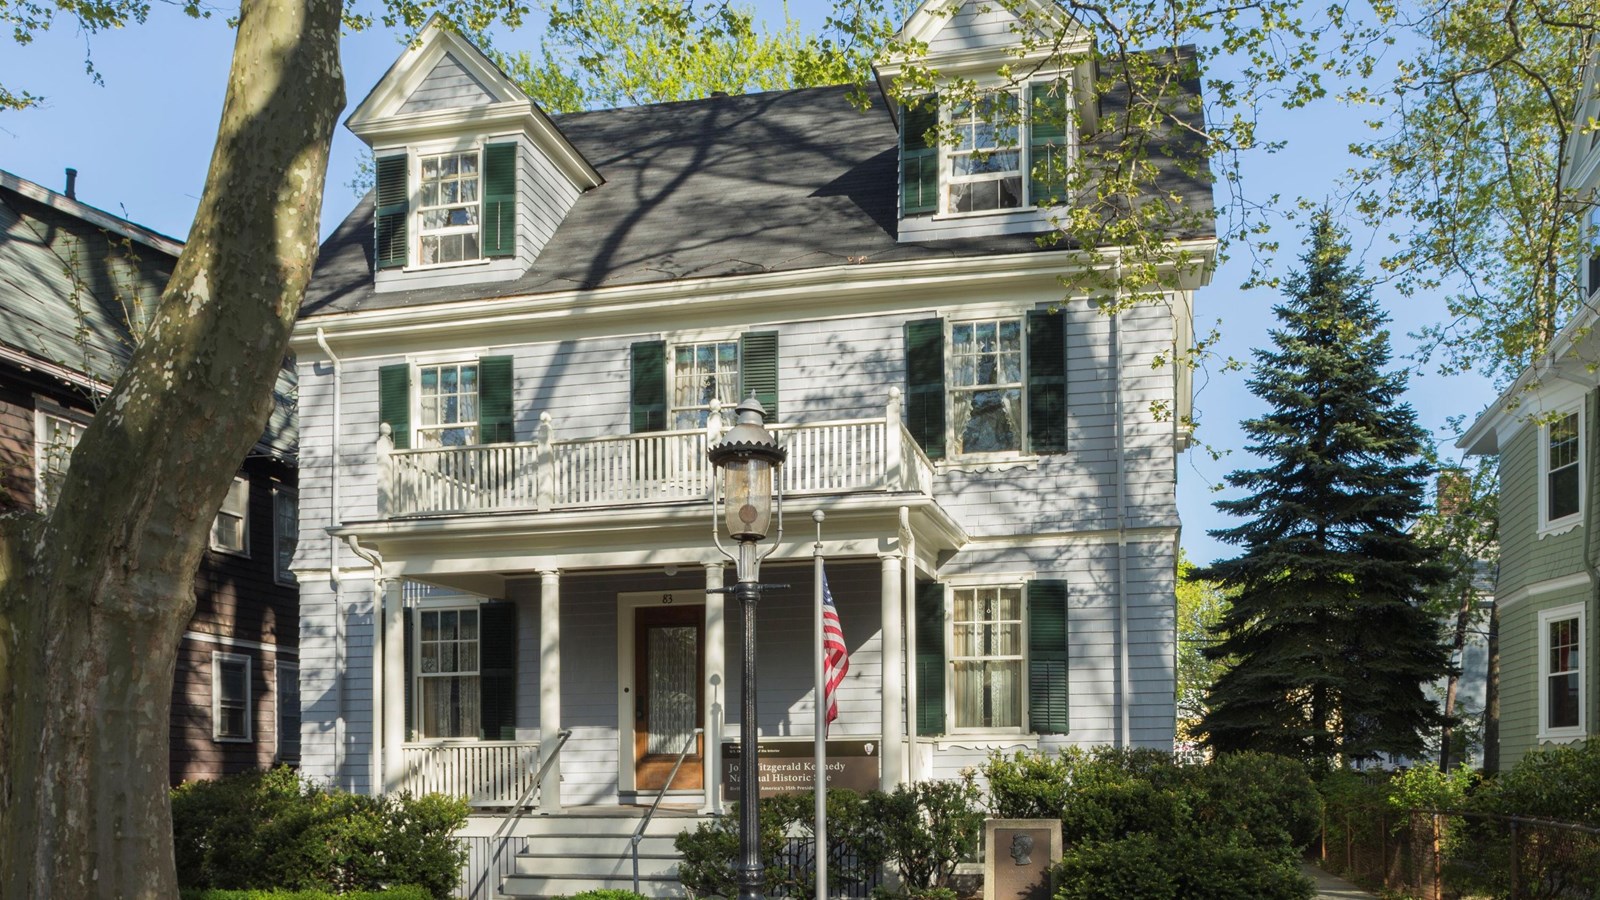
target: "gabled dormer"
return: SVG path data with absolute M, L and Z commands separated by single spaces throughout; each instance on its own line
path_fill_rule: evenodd
M 344 123 L 372 149 L 377 173 L 371 261 L 378 292 L 514 280 L 528 270 L 579 195 L 603 180 L 536 105 L 478 49 L 435 17 Z
M 1585 67 L 1571 129 L 1563 180 L 1584 206 L 1584 236 L 1590 249 L 1583 255 L 1581 277 L 1583 296 L 1590 297 L 1600 290 L 1600 54 L 1591 56 Z
M 1049 231 L 1057 208 L 1071 200 L 1063 175 L 1076 162 L 1079 133 L 1094 126 L 1093 73 L 1088 57 L 1092 36 L 1074 19 L 1050 0 L 929 0 L 913 13 L 901 31 L 902 42 L 920 52 L 890 55 L 875 68 L 886 97 L 898 95 L 896 80 L 914 69 L 931 72 L 936 90 L 904 104 L 892 104 L 901 138 L 899 241 Z M 940 88 L 958 84 L 975 86 L 977 94 Z

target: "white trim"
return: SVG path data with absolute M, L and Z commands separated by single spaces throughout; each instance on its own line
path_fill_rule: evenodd
M 81 432 L 87 428 L 92 420 L 93 414 L 70 409 L 37 394 L 34 397 L 33 436 L 33 472 L 35 509 L 43 514 L 48 508 L 45 490 L 45 457 L 47 448 L 51 446 L 45 439 L 50 419 L 56 419 L 78 429 L 80 433 L 72 442 L 72 447 L 68 449 L 68 458 L 82 436 Z M 66 468 L 60 474 L 66 475 Z
M 457 367 L 458 373 L 461 367 L 471 365 L 474 369 L 474 379 L 477 386 L 475 406 L 476 415 L 469 425 L 457 425 L 462 428 L 472 427 L 474 438 L 467 446 L 474 446 L 481 442 L 481 416 L 482 386 L 481 357 L 474 356 L 470 358 L 458 353 L 439 357 L 438 361 L 423 362 L 407 358 L 410 365 L 409 382 L 409 409 L 410 423 L 409 446 L 416 449 L 442 449 L 444 444 L 425 446 L 421 443 L 420 437 L 425 427 L 438 431 L 452 430 L 444 426 L 451 423 L 438 423 L 432 426 L 424 426 L 421 421 L 420 409 L 421 391 L 421 368 L 432 368 Z
M 282 648 L 277 645 L 194 631 L 187 631 L 182 634 L 182 639 L 228 647 L 258 650 L 276 654 L 297 657 L 298 653 L 297 648 Z
M 272 563 L 274 583 L 280 586 L 297 587 L 298 581 L 293 570 L 294 551 L 290 552 L 289 566 L 279 567 L 279 543 L 285 536 L 279 532 L 279 505 L 285 497 L 294 504 L 295 542 L 298 550 L 298 489 L 273 481 L 271 486 L 272 520 Z
M 975 317 L 963 310 L 963 317 L 946 316 L 942 318 L 944 330 L 944 355 L 943 368 L 945 424 L 946 428 L 945 442 L 953 467 L 1000 465 L 1010 467 L 1013 463 L 1026 466 L 1028 460 L 1037 461 L 1037 455 L 1029 451 L 1028 393 L 1029 371 L 1028 346 L 1028 313 L 1032 310 L 1031 305 L 1026 311 L 1005 315 L 982 315 Z M 975 326 L 988 323 L 996 326 L 996 353 L 1000 353 L 998 332 L 1002 321 L 1015 321 L 1017 326 L 1017 347 L 1020 379 L 1015 385 L 1019 400 L 1015 423 L 1017 446 L 1014 450 L 977 451 L 963 452 L 954 450 L 958 442 L 954 397 L 956 393 L 975 393 L 979 390 L 1007 391 L 1013 389 L 1009 383 L 995 381 L 985 386 L 954 385 L 955 364 L 954 331 L 960 325 Z
M 246 473 L 234 477 L 213 522 L 210 532 L 210 549 L 214 552 L 244 558 L 251 558 L 250 519 L 251 480 Z M 241 546 L 236 548 L 219 544 L 217 526 L 224 515 L 240 519 Z M 244 487 L 243 494 L 244 500 L 242 511 L 237 515 L 226 511 L 226 505 L 235 488 L 242 483 Z
M 1590 638 L 1586 626 L 1586 603 L 1580 602 L 1540 611 L 1538 615 L 1538 657 L 1536 667 L 1538 683 L 1538 741 L 1564 743 L 1582 739 L 1586 736 L 1587 718 L 1587 705 L 1589 697 L 1586 658 L 1591 649 L 1586 645 Z M 1578 709 L 1578 723 L 1575 727 L 1553 728 L 1547 727 L 1549 663 L 1549 622 L 1576 618 L 1577 622 L 1578 645 L 1576 657 L 1579 688 Z
M 1120 247 L 1092 251 L 1062 250 L 830 266 L 784 272 L 661 281 L 649 284 L 510 295 L 465 303 L 445 302 L 317 315 L 299 320 L 291 347 L 302 362 L 324 359 L 315 337 L 319 328 L 331 339 L 362 345 L 373 358 L 396 356 L 410 343 L 494 344 L 551 343 L 575 335 L 590 336 L 609 319 L 634 323 L 638 333 L 660 333 L 668 321 L 679 322 L 711 313 L 720 321 L 750 312 L 769 317 L 774 309 L 808 309 L 807 321 L 849 313 L 868 315 L 888 310 L 904 311 L 907 296 L 923 297 L 923 309 L 931 304 L 965 308 L 965 299 L 977 291 L 990 296 L 1005 290 L 1035 289 L 1041 293 L 1027 302 L 1061 301 L 1059 275 L 1072 269 L 1114 270 L 1123 255 Z M 1170 243 L 1171 253 L 1193 256 L 1179 291 L 1208 284 L 1217 244 L 1214 238 Z M 362 358 L 363 347 L 352 347 L 350 358 Z
M 275 678 L 273 694 L 274 702 L 274 759 L 280 762 L 286 759 L 283 753 L 284 736 L 282 698 L 286 669 L 292 673 L 291 677 L 296 687 L 296 697 L 299 697 L 298 683 L 299 661 L 276 660 L 274 664 L 274 674 Z M 297 712 L 297 721 L 303 718 L 303 703 Z M 291 758 L 298 762 L 303 752 L 303 744 L 300 754 Z M 296 745 L 302 745 L 301 738 L 297 735 L 295 741 Z
M 10 363 L 25 372 L 37 371 L 55 378 L 67 384 L 102 396 L 109 393 L 113 385 L 56 363 L 32 355 L 14 348 L 0 346 L 0 361 Z
M 1537 536 L 1541 539 L 1570 532 L 1582 524 L 1586 500 L 1587 461 L 1586 404 L 1579 402 L 1575 404 L 1567 404 L 1555 409 L 1539 427 L 1538 437 Z M 1549 440 L 1551 426 L 1557 421 L 1563 420 L 1572 415 L 1576 415 L 1576 461 L 1570 465 L 1577 465 L 1577 511 L 1557 519 L 1546 519 L 1549 499 L 1548 491 L 1550 471 Z
M 8 189 L 59 211 L 78 218 L 118 235 L 137 241 L 174 258 L 180 256 L 184 247 L 183 243 L 48 189 L 8 172 L 0 170 L 0 188 Z
M 1580 572 L 1528 584 L 1495 598 L 1495 602 L 1502 611 L 1523 599 L 1570 590 L 1589 587 L 1592 583 L 1588 573 Z
M 1030 734 L 1028 685 L 1029 669 L 1028 641 L 1030 621 L 1027 580 L 1013 580 L 999 575 L 979 580 L 970 575 L 940 581 L 944 588 L 944 618 L 945 730 L 948 735 L 967 740 Z M 1016 686 L 1019 724 L 1014 728 L 998 728 L 991 726 L 969 726 L 964 728 L 956 725 L 956 679 L 954 673 L 955 653 L 954 593 L 958 590 L 975 590 L 981 588 L 1014 589 L 1020 593 L 1019 654 L 996 657 L 964 657 L 965 659 L 1016 658 L 1019 663 Z
M 253 658 L 246 654 L 235 654 L 215 650 L 212 654 L 212 740 L 218 743 L 253 743 Z M 243 661 L 244 667 L 244 716 L 242 736 L 225 736 L 221 734 L 221 685 L 223 664 Z
M 635 630 L 636 613 L 639 608 L 653 605 L 706 606 L 705 588 L 691 588 L 681 590 L 619 592 L 616 596 L 617 609 L 616 622 L 618 677 L 617 686 L 618 758 L 618 794 L 638 794 L 636 782 L 634 714 L 636 698 L 634 694 L 635 680 Z M 703 781 L 720 776 L 705 770 L 702 774 Z M 725 730 L 735 727 L 731 723 L 723 725 Z M 711 699 L 707 696 L 705 706 L 711 706 Z M 709 718 L 708 711 L 703 709 L 702 714 Z M 707 637 L 703 626 L 702 641 Z M 709 754 L 701 753 L 703 762 Z M 702 739 L 710 740 L 709 734 Z

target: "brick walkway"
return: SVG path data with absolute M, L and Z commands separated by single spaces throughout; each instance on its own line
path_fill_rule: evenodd
M 1376 896 L 1357 887 L 1346 880 L 1325 872 L 1311 863 L 1301 862 L 1303 873 L 1315 880 L 1317 892 L 1317 900 L 1369 900 Z

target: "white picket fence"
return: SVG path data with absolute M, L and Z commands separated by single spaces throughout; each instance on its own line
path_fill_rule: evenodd
M 389 517 L 583 508 L 708 499 L 713 475 L 705 450 L 721 436 L 722 424 L 716 417 L 705 430 L 656 432 L 564 440 L 555 439 L 549 413 L 541 415 L 540 440 L 464 447 L 396 450 L 386 433 L 378 442 L 379 514 Z M 772 432 L 789 453 L 781 474 L 784 495 L 892 491 L 932 492 L 933 467 L 901 423 L 899 392 L 895 390 L 882 418 L 771 426 Z

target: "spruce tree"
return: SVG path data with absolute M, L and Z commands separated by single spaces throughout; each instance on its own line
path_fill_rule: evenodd
M 1390 356 L 1386 322 L 1359 267 L 1350 266 L 1344 237 L 1323 212 L 1313 222 L 1303 270 L 1286 279 L 1286 302 L 1274 309 L 1282 325 L 1271 333 L 1274 350 L 1257 350 L 1250 388 L 1272 411 L 1242 424 L 1263 467 L 1231 473 L 1226 482 L 1249 496 L 1216 502 L 1219 509 L 1249 521 L 1211 534 L 1243 551 L 1196 574 L 1234 593 L 1231 607 L 1213 630 L 1218 639 L 1206 655 L 1232 663 L 1207 692 L 1207 711 L 1197 730 L 1214 751 L 1265 750 L 1326 762 L 1423 751 L 1425 733 L 1442 719 L 1421 688 L 1450 667 L 1438 624 L 1419 608 L 1419 599 L 1448 576 L 1446 570 L 1407 529 L 1421 512 L 1429 466 L 1421 459 L 1424 437 L 1411 408 L 1400 400 L 1407 382 L 1404 372 L 1386 372 Z

